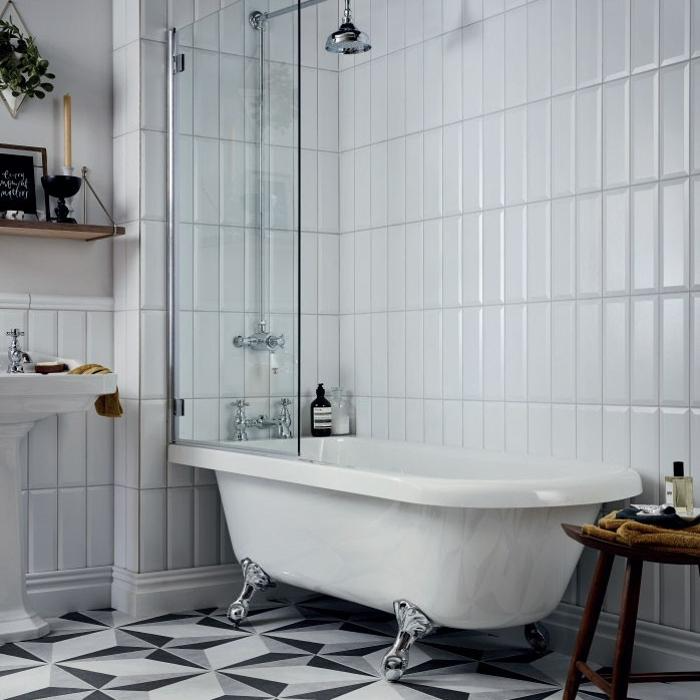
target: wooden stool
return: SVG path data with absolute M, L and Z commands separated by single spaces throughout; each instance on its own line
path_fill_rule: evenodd
M 563 700 L 575 700 L 583 675 L 612 700 L 627 700 L 628 683 L 647 682 L 700 681 L 700 673 L 652 673 L 630 674 L 643 566 L 645 561 L 665 564 L 688 565 L 700 565 L 700 555 L 681 554 L 645 547 L 632 547 L 584 535 L 580 526 L 564 524 L 563 528 L 568 536 L 587 547 L 600 550 L 569 668 Z M 592 670 L 587 661 L 603 604 L 614 561 L 616 555 L 627 559 L 612 674 L 600 674 Z

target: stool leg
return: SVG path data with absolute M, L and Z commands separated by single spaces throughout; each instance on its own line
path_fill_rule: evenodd
M 562 700 L 575 700 L 581 681 L 581 675 L 576 666 L 579 661 L 586 662 L 589 654 L 603 604 L 614 561 L 614 555 L 610 553 L 601 551 L 598 558 L 576 642 L 574 652 L 571 659 L 565 688 Z
M 627 692 L 632 659 L 643 567 L 643 561 L 638 559 L 628 559 L 626 569 L 616 645 L 613 668 L 611 700 L 627 700 Z

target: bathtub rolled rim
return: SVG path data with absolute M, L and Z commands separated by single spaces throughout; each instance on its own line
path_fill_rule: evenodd
M 547 508 L 606 503 L 630 498 L 642 493 L 641 476 L 633 468 L 601 465 L 596 463 L 561 461 L 562 466 L 579 465 L 583 473 L 551 478 L 494 479 L 452 478 L 390 472 L 329 464 L 292 455 L 225 449 L 212 444 L 169 444 L 168 461 L 173 463 L 212 470 L 222 479 L 227 475 L 261 479 L 294 485 L 423 506 L 463 508 L 503 509 L 526 508 Z M 585 468 L 595 464 L 594 471 Z M 524 467 L 528 460 L 523 456 Z

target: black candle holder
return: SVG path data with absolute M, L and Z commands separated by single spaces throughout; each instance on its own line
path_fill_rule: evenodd
M 57 205 L 54 210 L 55 216 L 53 220 L 59 223 L 77 223 L 75 219 L 68 216 L 70 212 L 69 208 L 65 205 L 65 200 L 74 196 L 79 192 L 83 178 L 67 175 L 58 175 L 48 176 L 48 175 L 41 178 L 42 185 L 47 194 L 57 199 Z

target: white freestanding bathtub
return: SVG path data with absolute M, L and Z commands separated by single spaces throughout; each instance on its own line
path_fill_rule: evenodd
M 625 499 L 641 492 L 640 476 L 632 469 L 608 465 L 349 437 L 301 440 L 301 458 L 185 445 L 170 446 L 170 461 L 215 470 L 235 555 L 252 560 L 272 579 L 398 614 L 395 601 L 408 601 L 434 625 L 468 629 L 504 628 L 536 622 L 550 614 L 559 603 L 579 558 L 580 547 L 565 536 L 559 524 L 592 522 L 603 502 Z M 279 440 L 266 445 L 279 447 Z

